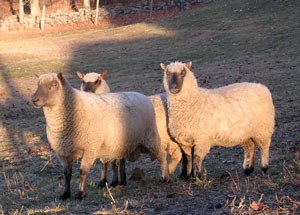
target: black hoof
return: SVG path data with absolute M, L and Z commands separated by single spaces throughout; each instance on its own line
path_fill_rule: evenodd
M 262 170 L 265 174 L 267 172 L 268 168 L 268 166 L 264 167 L 262 167 Z
M 162 177 L 160 181 L 163 183 L 167 184 L 172 183 L 172 179 L 169 177 Z
M 99 182 L 97 187 L 100 188 L 104 188 L 106 186 L 107 180 L 103 181 L 101 181 Z
M 121 181 L 120 180 L 119 185 L 126 186 L 127 184 L 127 182 L 125 181 Z
M 248 176 L 254 171 L 254 167 L 252 166 L 249 168 L 244 169 L 244 174 L 246 174 Z
M 60 200 L 66 200 L 66 199 L 70 198 L 71 194 L 70 196 L 70 192 L 65 192 L 64 194 L 60 196 Z
M 192 177 L 192 175 L 184 175 L 186 176 L 180 175 L 179 178 L 184 181 L 189 181 L 195 177 Z
M 118 180 L 114 180 L 116 181 L 112 181 L 110 184 L 110 187 L 117 187 L 115 186 L 119 185 L 119 181 Z
M 85 194 L 80 191 L 75 195 L 75 199 L 80 200 L 81 200 L 87 195 Z

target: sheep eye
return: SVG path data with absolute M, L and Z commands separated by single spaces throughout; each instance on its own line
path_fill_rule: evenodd
M 182 70 L 180 74 L 181 76 L 185 76 L 186 72 L 185 70 Z
M 99 79 L 95 81 L 94 84 L 95 85 L 100 85 L 101 83 L 101 79 L 100 81 Z

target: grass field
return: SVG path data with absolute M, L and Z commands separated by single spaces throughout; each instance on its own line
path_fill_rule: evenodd
M 36 36 L 7 38 L 0 40 L 0 214 L 242 214 L 300 214 L 300 196 L 300 15 L 300 0 L 217 0 L 204 7 L 184 11 L 167 19 L 155 20 L 124 26 L 113 26 L 100 29 L 92 28 Z M 259 152 L 257 150 L 255 172 L 249 177 L 244 176 L 242 168 L 243 154 L 242 148 L 213 148 L 205 161 L 206 176 L 203 181 L 185 182 L 175 178 L 175 183 L 164 184 L 159 181 L 159 164 L 146 156 L 134 163 L 127 162 L 127 174 L 129 178 L 134 168 L 141 168 L 145 173 L 144 179 L 139 181 L 129 180 L 128 186 L 111 189 L 112 195 L 116 202 L 116 209 L 112 204 L 113 200 L 106 189 L 98 190 L 96 185 L 100 177 L 100 167 L 99 162 L 93 167 L 88 178 L 87 197 L 81 201 L 73 199 L 61 202 L 58 198 L 63 189 L 63 173 L 61 165 L 45 140 L 45 121 L 42 111 L 33 108 L 30 98 L 36 87 L 36 75 L 52 71 L 64 73 L 73 86 L 78 88 L 80 83 L 75 74 L 79 70 L 85 72 L 101 72 L 102 68 L 108 70 L 107 81 L 113 91 L 124 91 L 133 90 L 149 95 L 159 93 L 162 88 L 162 72 L 158 64 L 175 60 L 184 61 L 193 61 L 192 71 L 196 74 L 200 87 L 212 88 L 243 81 L 263 83 L 269 87 L 272 93 L 276 110 L 276 127 L 272 142 L 270 154 L 270 167 L 267 175 L 263 175 L 260 170 Z M 78 184 L 79 160 L 75 165 L 72 183 L 72 195 L 76 192 Z

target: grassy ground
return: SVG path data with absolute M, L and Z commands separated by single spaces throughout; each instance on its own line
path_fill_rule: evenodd
M 205 7 L 186 11 L 166 20 L 150 21 L 126 26 L 48 34 L 37 37 L 25 38 L 9 38 L 0 41 L 0 164 L 0 214 L 117 214 L 143 214 L 295 214 L 299 213 L 300 195 L 298 191 L 300 187 L 300 102 L 299 94 L 300 70 L 300 19 L 299 14 L 300 2 L 296 0 L 229 0 L 214 2 Z M 116 201 L 116 210 L 110 205 L 113 201 L 106 189 L 98 190 L 96 186 L 100 173 L 100 165 L 97 163 L 89 175 L 88 195 L 82 202 L 72 199 L 62 202 L 57 199 L 63 188 L 62 169 L 59 162 L 44 140 L 45 132 L 45 122 L 42 112 L 33 108 L 30 102 L 30 96 L 34 92 L 36 84 L 35 74 L 40 74 L 51 71 L 62 71 L 76 88 L 79 84 L 74 71 L 95 71 L 108 70 L 108 81 L 113 91 L 135 90 L 148 95 L 160 92 L 162 85 L 162 73 L 159 62 L 193 60 L 192 70 L 198 78 L 199 85 L 211 88 L 242 81 L 259 82 L 267 85 L 272 92 L 276 110 L 276 127 L 270 153 L 270 168 L 267 175 L 262 175 L 259 168 L 259 152 L 257 152 L 256 170 L 249 178 L 245 177 L 242 172 L 243 151 L 239 148 L 213 148 L 205 161 L 206 177 L 204 181 L 186 182 L 178 180 L 171 184 L 166 185 L 159 182 L 159 164 L 155 161 L 151 161 L 147 156 L 135 163 L 128 163 L 127 172 L 129 178 L 133 169 L 137 167 L 145 171 L 145 179 L 138 181 L 129 181 L 128 186 L 112 189 L 112 195 Z M 79 166 L 76 162 L 72 184 L 74 194 L 78 184 Z

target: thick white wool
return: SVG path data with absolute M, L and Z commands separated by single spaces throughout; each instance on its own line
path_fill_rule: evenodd
M 275 119 L 275 112 L 271 94 L 267 87 L 261 84 L 253 83 L 238 83 L 215 89 L 210 89 L 199 88 L 195 76 L 184 63 L 179 62 L 175 62 L 168 65 L 165 69 L 164 82 L 164 86 L 167 93 L 169 122 L 168 126 L 171 134 L 180 144 L 187 155 L 191 155 L 191 148 L 194 147 L 195 156 L 198 161 L 197 171 L 201 171 L 201 163 L 211 146 L 220 146 L 229 147 L 238 145 L 242 145 L 245 150 L 245 155 L 244 168 L 250 168 L 253 164 L 254 149 L 253 144 L 259 147 L 262 152 L 262 165 L 264 169 L 268 166 L 269 148 L 274 127 Z M 172 94 L 169 89 L 166 71 L 170 73 L 179 73 L 184 69 L 186 72 L 180 93 Z

